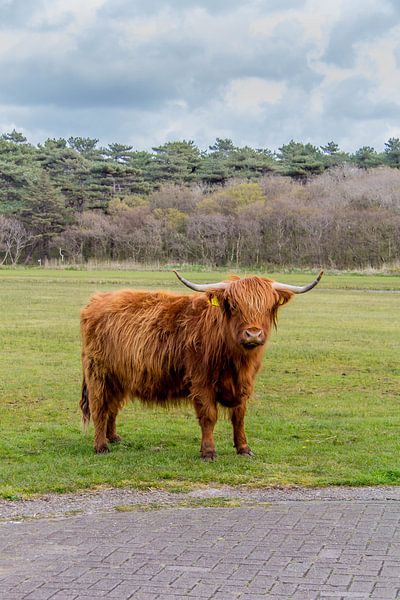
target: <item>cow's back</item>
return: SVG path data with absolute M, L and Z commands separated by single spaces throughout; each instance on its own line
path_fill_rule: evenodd
M 188 297 L 160 292 L 144 292 L 129 290 L 121 290 L 113 293 L 99 293 L 93 296 L 81 313 L 81 326 L 84 364 L 97 370 L 105 376 L 116 378 L 128 395 L 137 396 L 145 401 L 158 403 L 171 402 L 185 395 L 183 346 L 180 334 L 180 321 L 189 302 Z

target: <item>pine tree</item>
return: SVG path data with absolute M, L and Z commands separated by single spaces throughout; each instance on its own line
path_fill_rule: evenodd
M 93 195 L 93 191 L 91 188 L 91 174 L 92 162 L 73 149 L 68 147 L 65 139 L 61 138 L 59 139 L 49 139 L 45 141 L 43 145 L 39 145 L 36 159 L 40 165 L 48 174 L 53 185 L 60 190 L 64 197 L 64 205 L 80 212 L 90 207 Z
M 246 146 L 242 148 L 237 148 L 228 155 L 227 162 L 227 166 L 231 175 L 231 176 L 249 179 L 254 179 L 272 172 L 276 170 L 275 160 L 272 153 L 267 149 L 254 149 Z
M 385 163 L 392 167 L 400 168 L 400 138 L 390 138 L 385 144 L 384 155 L 384 159 Z
M 20 132 L 19 132 L 14 129 L 13 128 L 12 132 L 3 134 L 0 137 L 0 139 L 11 142 L 15 144 L 22 144 L 27 142 L 27 138 Z
M 161 182 L 188 183 L 195 180 L 196 176 L 196 172 L 200 164 L 201 159 L 201 155 L 199 150 L 193 141 L 184 141 L 180 142 L 169 142 L 161 146 L 153 148 L 155 155 L 151 165 L 152 175 L 156 180 Z
M 323 161 L 326 167 L 329 168 L 351 162 L 348 153 L 341 151 L 337 143 L 330 141 L 324 146 L 320 146 L 320 148 L 323 153 Z
M 318 174 L 324 171 L 325 167 L 322 152 L 316 147 L 309 143 L 305 144 L 292 140 L 287 144 L 282 146 L 279 150 L 277 157 L 281 167 L 283 174 L 299 179 L 306 180 L 309 176 Z
M 97 145 L 99 140 L 95 138 L 83 137 L 71 137 L 67 140 L 69 146 L 80 154 L 86 158 L 94 160 L 95 159 L 101 159 L 101 152 Z
M 365 169 L 374 168 L 379 166 L 383 164 L 383 158 L 382 154 L 377 153 L 373 147 L 367 146 L 363 146 L 355 152 L 352 158 L 356 165 L 360 168 Z
M 129 161 L 132 156 L 132 146 L 129 146 L 117 143 L 112 143 L 106 148 L 102 151 L 103 155 L 116 162 L 125 164 Z
M 324 154 L 329 155 L 331 156 L 339 153 L 340 152 L 338 144 L 332 141 L 330 141 L 324 146 L 320 146 L 320 148 Z
M 228 139 L 216 138 L 215 143 L 209 147 L 209 152 L 202 153 L 201 157 L 201 161 L 196 173 L 198 180 L 208 184 L 225 184 L 233 175 L 232 165 L 229 165 L 229 160 L 233 153 L 237 149 L 233 144 L 232 140 Z
M 0 137 L 0 212 L 5 214 L 12 213 L 20 207 L 24 201 L 30 180 L 37 175 L 38 169 L 35 160 L 36 149 L 31 145 L 21 141 L 11 141 L 12 136 L 19 140 L 19 135 L 15 136 L 12 134 L 5 134 Z
M 50 258 L 50 251 L 51 241 L 53 237 L 63 231 L 66 225 L 72 220 L 69 211 L 65 208 L 63 196 L 58 189 L 53 186 L 49 176 L 46 172 L 42 171 L 37 178 L 37 180 L 31 182 L 24 205 L 18 213 L 18 218 L 33 235 L 33 245 L 32 250 L 39 251 L 40 257 Z

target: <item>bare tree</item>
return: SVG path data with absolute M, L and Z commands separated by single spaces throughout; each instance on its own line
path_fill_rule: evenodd
M 0 216 L 0 253 L 3 254 L 0 264 L 6 264 L 8 259 L 13 266 L 17 264 L 25 247 L 28 245 L 32 237 L 22 224 L 17 219 L 10 217 Z

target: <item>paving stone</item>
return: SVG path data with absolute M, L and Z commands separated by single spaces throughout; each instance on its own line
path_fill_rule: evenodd
M 267 507 L 172 509 L 152 512 L 96 513 L 56 520 L 42 519 L 38 522 L 3 523 L 0 544 L 0 600 L 160 600 L 198 599 L 203 600 L 255 600 L 273 598 L 299 600 L 330 599 L 400 599 L 400 502 L 381 501 L 327 501 L 319 500 L 276 502 Z
M 370 598 L 378 600 L 394 600 L 398 598 L 399 588 L 393 588 L 386 588 L 374 589 L 369 596 Z
M 212 600 L 235 600 L 241 596 L 241 592 L 239 591 L 233 592 L 229 592 L 223 591 L 225 592 L 221 592 L 217 591 L 212 597 Z
M 353 576 L 352 575 L 344 574 L 336 574 L 334 573 L 330 575 L 330 576 L 327 580 L 327 584 L 334 586 L 348 586 L 351 582 L 353 578 Z
M 281 597 L 282 598 L 289 598 L 295 592 L 297 588 L 297 584 L 291 584 L 279 582 L 276 582 L 272 587 L 269 593 L 272 595 L 276 595 Z
M 240 600 L 265 600 L 266 597 L 265 594 L 256 594 L 246 593 L 246 592 L 241 595 L 240 596 Z
M 76 599 L 78 595 L 77 593 L 72 593 L 68 591 L 64 590 L 59 590 L 61 591 L 56 592 L 56 594 L 51 597 L 51 600 L 76 600 Z
M 143 592 L 139 590 L 134 593 L 131 597 L 132 600 L 156 600 L 160 596 L 156 593 L 151 593 Z
M 373 590 L 375 586 L 375 583 L 370 581 L 353 581 L 349 587 L 349 591 L 354 592 L 363 592 L 365 596 L 369 595 Z
M 198 583 L 197 585 L 192 588 L 188 594 L 189 598 L 210 598 L 217 592 L 219 588 L 219 584 L 215 585 L 202 583 Z
M 167 594 L 162 595 L 162 599 L 159 596 L 158 600 L 184 600 L 187 599 L 187 596 L 185 595 Z M 134 598 L 131 599 L 134 600 Z
M 291 599 L 292 600 L 315 600 L 320 597 L 320 596 L 319 592 L 314 591 L 314 592 L 310 591 L 304 592 L 306 591 L 298 590 L 292 594 Z M 337 600 L 337 598 L 334 599 Z
M 39 588 L 28 594 L 23 596 L 24 600 L 48 600 L 52 597 L 54 596 L 54 590 L 45 589 L 41 588 Z
M 136 591 L 140 589 L 140 586 L 131 584 L 127 582 L 123 582 L 117 586 L 108 593 L 106 597 L 109 599 L 118 600 L 129 600 L 133 595 Z

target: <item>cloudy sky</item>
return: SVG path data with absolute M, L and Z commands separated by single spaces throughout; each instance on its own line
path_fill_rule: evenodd
M 395 0 L 15 0 L 0 0 L 0 130 L 4 132 L 16 128 L 36 143 L 50 137 L 88 136 L 99 138 L 102 144 L 116 141 L 147 149 L 169 140 L 192 139 L 204 149 L 218 137 L 230 137 L 236 144 L 275 149 L 293 139 L 320 145 L 334 139 L 343 149 L 352 151 L 367 143 L 380 151 L 389 137 L 400 137 L 400 2 Z

